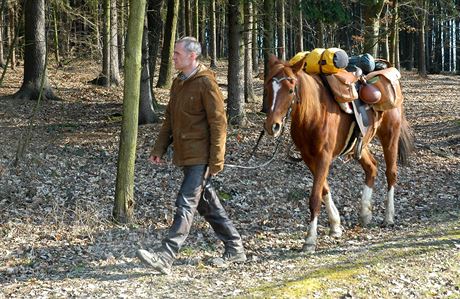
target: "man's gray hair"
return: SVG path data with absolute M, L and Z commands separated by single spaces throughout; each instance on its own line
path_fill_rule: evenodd
M 184 44 L 184 48 L 189 52 L 194 52 L 197 54 L 197 58 L 199 58 L 201 54 L 201 44 L 199 43 L 195 37 L 186 36 L 188 37 L 184 37 L 176 41 L 176 43 L 182 43 Z

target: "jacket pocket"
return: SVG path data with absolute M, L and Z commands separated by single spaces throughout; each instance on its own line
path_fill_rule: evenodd
M 183 104 L 184 111 L 186 114 L 190 114 L 194 115 L 203 113 L 204 109 L 201 99 L 201 97 L 199 93 L 189 93 L 185 98 L 185 100 Z

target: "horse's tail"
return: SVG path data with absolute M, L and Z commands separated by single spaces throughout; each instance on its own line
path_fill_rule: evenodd
M 401 165 L 406 166 L 409 164 L 409 157 L 412 152 L 413 152 L 414 148 L 414 143 L 413 134 L 410 126 L 405 117 L 404 112 L 402 114 L 402 119 L 400 135 L 399 140 L 398 159 L 401 164 Z

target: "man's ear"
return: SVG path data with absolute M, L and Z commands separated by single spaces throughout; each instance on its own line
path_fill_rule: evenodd
M 198 56 L 196 52 L 191 52 L 191 56 L 193 60 L 197 60 Z

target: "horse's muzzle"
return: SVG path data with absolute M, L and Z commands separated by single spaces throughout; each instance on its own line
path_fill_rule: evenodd
M 282 124 L 280 123 L 273 123 L 270 128 L 270 125 L 266 123 L 264 125 L 266 133 L 271 136 L 276 138 L 277 137 L 281 134 L 282 128 Z

